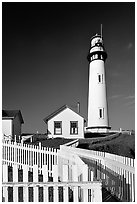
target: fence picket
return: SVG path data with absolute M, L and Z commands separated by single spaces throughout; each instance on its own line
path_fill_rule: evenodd
M 19 165 L 15 164 L 13 166 L 13 182 L 18 182 L 18 166 Z
M 42 167 L 43 181 L 43 182 L 47 182 L 48 180 L 48 169 L 47 165 L 43 165 Z
M 58 182 L 58 165 L 53 165 L 53 180 L 54 182 Z

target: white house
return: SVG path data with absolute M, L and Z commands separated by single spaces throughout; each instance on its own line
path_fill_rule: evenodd
M 71 108 L 67 106 L 69 105 L 65 105 L 60 108 L 45 118 L 44 121 L 47 125 L 47 130 L 49 138 L 50 137 L 55 137 L 72 138 L 84 138 L 84 127 L 85 119 L 78 113 L 71 109 Z
M 24 122 L 20 110 L 2 110 L 2 132 L 5 138 L 11 137 L 14 141 L 15 137 L 16 134 L 16 138 L 18 142 L 19 137 L 21 134 L 21 127 Z

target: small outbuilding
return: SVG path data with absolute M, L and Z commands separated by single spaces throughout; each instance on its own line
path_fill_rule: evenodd
M 15 136 L 16 134 L 16 138 L 17 142 L 19 140 L 19 136 L 21 136 L 21 128 L 23 123 L 24 123 L 22 115 L 20 110 L 2 110 L 2 132 L 5 138 L 11 138 L 11 140 L 15 140 Z
M 47 125 L 47 129 L 48 137 L 53 137 L 53 138 L 57 137 L 70 138 L 84 138 L 84 125 L 86 121 L 85 120 L 80 114 L 71 109 L 68 105 L 65 105 L 60 108 L 45 118 L 44 121 Z

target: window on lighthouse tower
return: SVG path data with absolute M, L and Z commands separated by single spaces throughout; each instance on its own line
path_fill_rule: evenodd
M 103 74 L 98 74 L 98 83 L 103 83 Z
M 99 108 L 99 118 L 101 119 L 102 118 L 103 120 L 104 116 L 104 108 Z

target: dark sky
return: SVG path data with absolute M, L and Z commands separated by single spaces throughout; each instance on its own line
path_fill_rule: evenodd
M 125 129 L 135 129 L 135 106 L 135 50 L 135 3 L 94 3 L 93 2 L 87 3 L 60 3 L 43 3 L 2 3 L 2 95 L 2 101 L 3 109 L 20 109 L 24 119 L 23 132 L 34 132 L 38 131 L 42 133 L 46 132 L 46 126 L 43 119 L 61 106 L 67 104 L 76 109 L 76 104 L 79 100 L 81 113 L 87 120 L 88 67 L 87 55 L 90 43 L 90 38 L 95 34 L 100 32 L 100 25 L 103 24 L 103 31 L 104 43 L 108 56 L 105 64 L 109 114 L 110 126 L 114 129 L 122 128 Z

